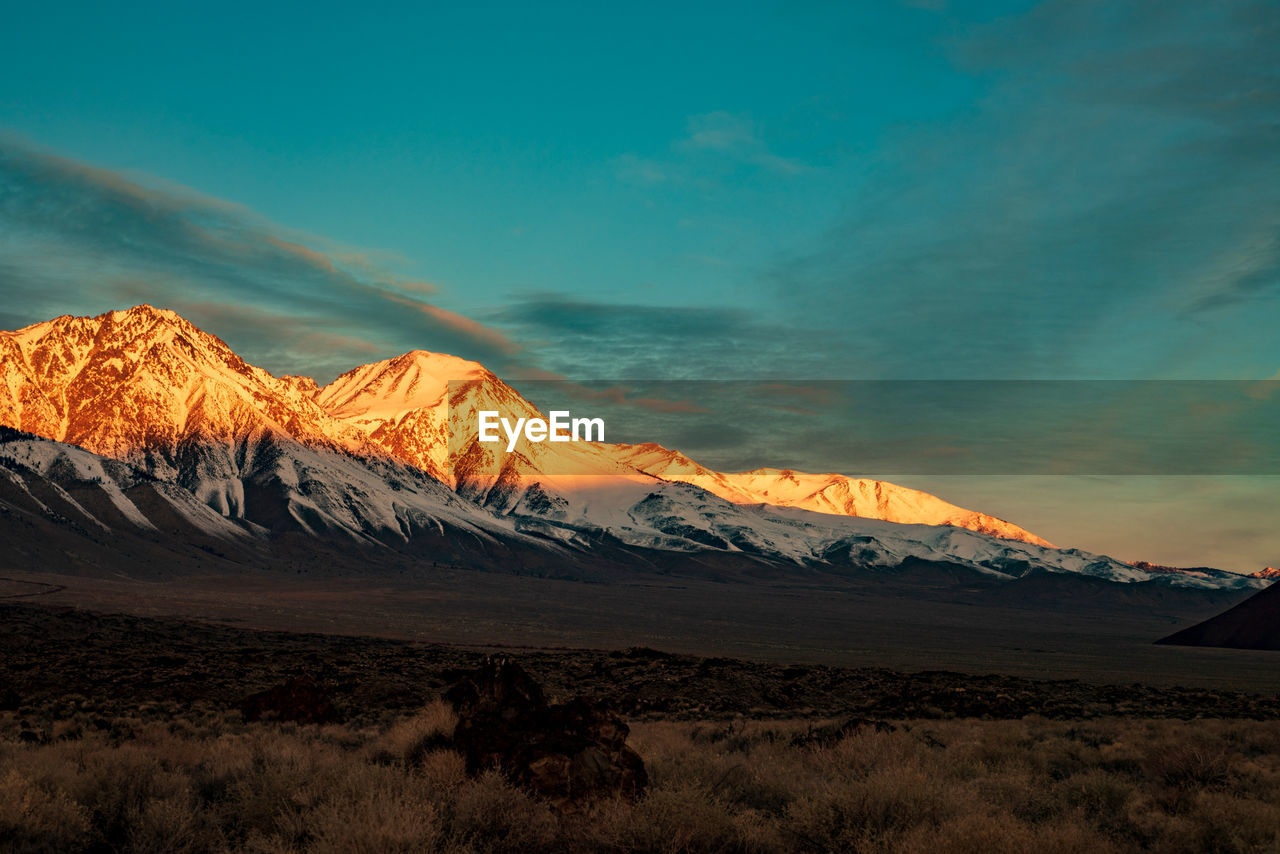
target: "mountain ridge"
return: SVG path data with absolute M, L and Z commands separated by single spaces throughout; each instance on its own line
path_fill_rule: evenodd
M 307 376 L 276 377 L 243 361 L 221 339 L 194 326 L 175 312 L 142 305 L 89 318 L 65 316 L 0 335 L 0 348 L 17 340 L 37 354 L 6 352 L 6 375 L 10 362 L 41 367 L 24 377 L 38 392 L 42 406 L 33 419 L 11 392 L 8 408 L 0 395 L 0 422 L 108 456 L 129 459 L 143 448 L 174 447 L 198 429 L 203 438 L 227 439 L 245 431 L 244 397 L 251 396 L 257 413 L 266 415 L 265 432 L 289 436 L 305 445 L 334 445 L 362 453 L 381 452 L 456 486 L 457 478 L 448 450 L 450 436 L 461 434 L 459 414 L 472 419 L 480 407 L 518 410 L 523 417 L 538 417 L 541 413 L 479 363 L 420 349 L 351 369 L 323 387 Z M 735 503 L 795 506 L 819 512 L 908 523 L 947 524 L 1052 548 L 1046 540 L 1002 519 L 951 505 L 934 496 L 881 481 L 771 469 L 728 474 L 707 469 L 679 452 L 658 446 L 617 446 L 618 454 L 581 454 L 581 448 L 545 447 L 545 454 L 580 458 L 562 465 L 569 471 L 622 474 L 627 467 L 662 479 L 689 482 Z M 102 399 L 93 386 L 133 379 L 110 369 L 141 341 L 148 347 L 135 366 L 144 381 L 106 398 L 121 414 L 107 419 L 68 400 L 69 395 Z M 765 472 L 777 472 L 776 482 L 802 477 L 812 485 L 808 496 L 777 498 L 769 493 L 782 484 L 761 483 Z M 150 406 L 126 407 L 126 400 L 152 395 L 165 386 L 183 388 L 182 399 L 152 400 Z M 635 448 L 659 448 L 668 458 L 650 463 L 633 452 Z M 214 376 L 191 369 L 199 357 L 224 369 Z M 60 347 L 35 347 L 54 333 L 61 333 Z M 163 437 L 145 432 L 159 423 L 173 426 Z M 463 387 L 452 401 L 446 397 L 450 380 Z M 231 399 L 217 393 L 218 387 L 235 389 Z M 480 400 L 463 402 L 469 393 Z M 62 394 L 48 394 L 50 384 Z M 472 453 L 494 457 L 472 447 Z
M 740 473 L 717 473 L 659 445 L 527 444 L 510 454 L 467 437 L 480 407 L 540 417 L 536 407 L 478 363 L 421 350 L 355 368 L 323 386 L 303 376 L 277 377 L 242 360 L 222 341 L 172 312 L 145 305 L 88 318 L 65 316 L 0 335 L 5 370 L 0 387 L 0 423 L 127 463 L 154 478 L 177 485 L 242 530 L 331 537 L 412 550 L 451 531 L 485 542 L 512 544 L 559 555 L 638 549 L 670 554 L 718 552 L 752 560 L 808 566 L 845 565 L 892 566 L 906 559 L 954 561 L 980 572 L 1008 578 L 1037 567 L 1129 581 L 1151 576 L 1117 561 L 1072 549 L 1056 550 L 1039 537 L 993 517 L 885 482 L 770 468 Z M 1251 582 L 1224 573 L 1169 582 L 1236 587 Z M 28 479 L 70 477 L 66 471 L 28 467 Z

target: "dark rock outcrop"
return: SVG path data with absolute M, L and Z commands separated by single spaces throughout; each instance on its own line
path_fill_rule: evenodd
M 310 724 L 328 723 L 340 720 L 341 716 L 329 697 L 328 692 L 309 678 L 295 676 L 281 684 L 246 697 L 239 701 L 238 706 L 245 721 L 255 721 L 269 719 Z
M 540 685 L 513 661 L 489 659 L 481 668 L 458 681 L 444 695 L 458 712 L 459 720 L 454 733 L 454 746 L 464 755 L 469 773 L 497 767 L 516 783 L 563 806 L 591 798 L 619 796 L 635 800 L 647 785 L 647 775 L 641 757 L 625 744 L 630 729 L 620 718 L 599 704 L 580 697 L 563 704 L 548 704 Z

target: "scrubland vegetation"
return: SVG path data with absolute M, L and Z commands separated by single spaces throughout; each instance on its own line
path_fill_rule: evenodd
M 211 704 L 154 703 L 108 719 L 73 697 L 57 705 L 0 712 L 0 851 L 249 852 L 586 851 L 653 852 L 881 851 L 886 852 L 1259 852 L 1280 850 L 1280 721 L 1103 719 L 1076 722 L 1041 719 L 894 721 L 892 732 L 865 727 L 839 738 L 803 738 L 815 728 L 812 721 L 647 721 L 633 724 L 630 741 L 648 765 L 651 786 L 636 803 L 610 799 L 564 810 L 524 792 L 493 771 L 470 777 L 448 742 L 454 713 L 442 704 L 361 724 L 313 726 L 242 722 L 238 715 Z

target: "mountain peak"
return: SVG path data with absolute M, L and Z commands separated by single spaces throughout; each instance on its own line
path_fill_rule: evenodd
M 4 361 L 0 385 L 0 422 L 119 459 L 132 459 L 160 448 L 171 454 L 182 441 L 195 438 L 216 439 L 223 442 L 253 434 L 291 435 L 308 442 L 330 442 L 323 425 L 324 415 L 309 399 L 281 394 L 286 386 L 263 370 L 247 364 L 223 340 L 203 331 L 172 310 L 142 304 L 89 317 L 65 316 L 0 337 Z
M 398 460 L 451 484 L 458 475 L 450 439 L 474 429 L 477 411 L 495 409 L 534 418 L 539 410 L 477 362 L 420 349 L 354 368 L 322 388 L 306 377 L 276 377 L 243 361 L 225 343 L 169 310 L 142 304 L 90 318 L 66 316 L 0 337 L 3 371 L 0 377 L 0 424 L 81 446 L 96 453 L 127 460 L 157 459 L 178 470 L 192 442 L 205 445 L 200 481 L 218 507 L 240 506 L 242 467 L 256 465 L 251 452 L 266 440 L 289 440 L 314 448 L 336 448 Z M 1048 546 L 1043 540 L 1005 521 L 952 505 L 932 495 L 877 481 L 767 467 L 737 474 L 713 471 L 675 450 L 651 443 L 642 445 L 540 446 L 532 459 L 523 459 L 521 477 L 533 478 L 570 472 L 635 477 L 690 484 L 735 504 L 782 506 L 836 516 L 873 518 L 893 522 L 967 528 L 988 535 Z M 451 395 L 450 381 L 468 383 Z M 465 472 L 476 472 L 475 460 L 468 457 Z
M 178 322 L 189 326 L 189 322 L 172 310 L 158 308 L 146 303 L 141 303 L 126 309 L 116 310 L 107 313 L 114 320 L 133 318 L 146 318 L 161 319 Z
M 151 339 L 162 337 L 150 333 L 159 329 L 162 335 L 180 334 L 191 339 L 199 339 L 229 354 L 233 353 L 229 347 L 217 337 L 203 331 L 172 310 L 157 308 L 148 304 L 140 304 L 126 309 L 111 310 L 95 316 L 63 315 L 13 331 L 0 332 L 0 336 L 10 339 L 25 349 L 53 344 L 84 353 L 91 348 L 126 347 L 145 337 Z
M 450 381 L 465 381 L 491 375 L 481 364 L 450 355 L 423 350 L 413 350 L 392 358 L 360 366 L 343 374 L 316 392 L 315 399 L 326 411 L 339 418 L 382 419 L 393 418 L 413 410 L 435 406 L 444 398 Z

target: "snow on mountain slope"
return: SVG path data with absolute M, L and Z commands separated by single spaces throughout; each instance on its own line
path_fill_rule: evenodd
M 157 507 L 212 535 L 269 538 L 290 534 L 389 547 L 417 554 L 466 542 L 485 554 L 490 547 L 540 550 L 534 560 L 563 560 L 570 552 L 605 554 L 616 545 L 669 552 L 712 551 L 809 566 L 889 567 L 914 557 L 1010 578 L 1038 568 L 1135 582 L 1160 577 L 1168 583 L 1229 587 L 1263 582 L 1225 574 L 1187 578 L 1153 574 L 1104 557 L 1055 548 L 1016 526 L 921 493 L 877 481 L 767 469 L 735 474 L 715 472 L 661 446 L 523 442 L 510 454 L 503 443 L 480 443 L 475 436 L 479 410 L 493 409 L 508 417 L 541 417 L 536 407 L 477 363 L 420 350 L 358 368 L 322 388 L 306 377 L 276 377 L 244 362 L 221 341 L 170 312 L 140 306 L 91 318 L 63 317 L 0 336 L 0 423 L 86 449 L 13 444 L 6 472 L 15 496 L 72 482 L 66 500 L 97 502 L 80 508 L 90 525 L 160 527 L 149 508 Z M 162 497 L 143 508 L 130 491 L 144 488 Z M 53 485 L 23 480 L 22 471 L 35 472 Z M 117 471 L 106 457 L 129 462 L 135 469 Z
M 828 475 L 762 471 L 739 474 L 713 473 L 680 454 L 653 445 L 523 444 L 517 453 L 473 440 L 478 410 L 493 409 L 514 417 L 539 417 L 537 409 L 480 364 L 420 350 L 354 369 L 321 389 L 306 377 L 276 377 L 241 360 L 225 343 L 171 312 L 144 305 L 91 318 L 63 317 L 0 335 L 0 352 L 4 357 L 0 386 L 0 423 L 142 465 L 158 478 L 176 480 L 225 516 L 244 515 L 244 482 L 254 477 L 261 448 L 269 464 L 272 448 L 287 440 L 315 449 L 385 455 L 423 470 L 491 509 L 508 510 L 519 497 L 513 485 L 522 476 L 580 474 L 633 476 L 636 470 L 662 479 L 684 480 L 737 503 L 762 503 L 910 523 L 949 524 L 1043 545 L 1045 541 L 1013 525 L 918 492 L 878 482 Z
M 545 417 L 541 411 L 480 364 L 424 351 L 413 351 L 398 357 L 357 368 L 317 391 L 314 399 L 334 418 L 364 435 L 369 446 L 430 473 L 478 503 L 500 512 L 511 509 L 523 493 L 537 481 L 545 486 L 555 480 L 567 488 L 567 475 L 608 476 L 656 481 L 638 474 L 633 468 L 612 458 L 612 446 L 593 443 L 520 443 L 515 451 L 507 453 L 505 439 L 492 443 L 480 442 L 476 434 L 480 411 L 496 411 L 508 419 Z
M 42 439 L 11 436 L 0 439 L 0 465 L 12 483 L 29 496 L 36 507 L 50 510 L 38 487 L 43 485 L 105 532 L 122 525 L 153 532 L 162 528 L 137 504 L 145 497 L 158 498 L 172 512 L 203 533 L 227 540 L 243 540 L 252 536 L 252 529 L 238 525 L 198 500 L 189 492 L 173 484 L 158 481 L 127 463 L 98 456 L 75 446 Z M 106 502 L 91 500 L 96 492 Z M 31 475 L 38 475 L 43 484 L 33 482 Z
M 291 380 L 280 380 L 244 362 L 221 340 L 200 330 L 176 314 L 144 305 L 91 318 L 61 317 L 11 333 L 0 333 L 4 382 L 0 384 L 0 423 L 134 464 L 161 481 L 176 483 L 222 515 L 240 519 L 246 516 L 246 483 L 258 479 L 274 464 L 275 448 L 288 444 L 339 452 L 349 445 L 341 425 L 331 420 L 310 397 L 312 389 Z
M 184 440 L 196 439 L 229 444 L 248 435 L 272 435 L 323 446 L 345 445 L 342 429 L 293 382 L 281 380 L 244 362 L 221 340 L 200 330 L 176 314 L 144 305 L 91 318 L 61 317 L 14 332 L 0 332 L 3 380 L 0 384 L 0 423 L 119 459 L 136 460 L 150 454 L 149 467 L 161 463 L 154 457 L 171 458 Z
M 358 367 L 317 392 L 315 399 L 331 416 L 364 433 L 370 443 L 394 457 L 424 469 L 494 509 L 510 509 L 517 476 L 534 477 L 545 488 L 554 481 L 561 500 L 573 502 L 565 475 L 634 477 L 635 472 L 696 485 L 734 503 L 791 506 L 822 513 L 934 525 L 950 525 L 1052 548 L 1049 542 L 1004 520 L 952 505 L 932 495 L 881 481 L 771 469 L 729 474 L 710 470 L 680 453 L 655 444 L 634 445 L 591 443 L 521 443 L 517 453 L 508 455 L 503 447 L 474 440 L 479 410 L 494 410 L 511 419 L 546 415 L 478 363 L 417 350 L 396 358 Z M 591 482 L 580 477 L 576 482 L 580 489 Z
M 1084 574 L 1122 582 L 1150 580 L 1153 576 L 1122 562 L 1076 550 L 1062 550 L 1010 523 L 952 505 L 928 494 L 878 481 L 764 469 L 738 474 L 718 473 L 660 445 L 615 445 L 596 443 L 520 443 L 515 452 L 474 440 L 479 409 L 497 410 L 509 418 L 543 416 L 537 408 L 479 364 L 419 351 L 349 372 L 316 396 L 334 416 L 363 431 L 388 454 L 446 474 L 462 494 L 515 521 L 518 530 L 581 548 L 606 535 L 634 547 L 673 551 L 712 550 L 783 559 L 800 564 L 842 563 L 889 568 L 909 558 L 954 563 L 999 577 L 1015 577 L 1033 569 Z M 1213 577 L 1165 576 L 1167 582 L 1178 586 L 1247 587 L 1250 582 L 1228 572 Z M 447 375 L 454 370 L 462 374 L 450 388 Z
M 1222 571 L 1158 576 L 1109 557 L 994 537 L 954 526 L 901 523 L 815 512 L 798 508 L 734 503 L 695 486 L 678 481 L 653 482 L 642 478 L 579 478 L 568 488 L 554 476 L 509 510 L 521 530 L 541 533 L 567 543 L 590 542 L 606 534 L 634 547 L 673 551 L 711 550 L 784 559 L 805 566 L 893 568 L 911 558 L 966 567 L 994 578 L 1013 579 L 1035 570 L 1090 576 L 1123 583 L 1149 581 L 1156 578 L 1172 586 L 1212 589 L 1248 589 L 1266 582 Z M 572 494 L 574 501 L 556 501 L 560 494 Z
M 90 523 L 109 533 L 124 523 L 147 531 L 162 531 L 167 523 L 153 521 L 157 497 L 167 511 L 201 533 L 228 540 L 245 540 L 293 531 L 380 546 L 402 546 L 423 535 L 465 537 L 474 542 L 498 543 L 515 539 L 529 546 L 545 546 L 543 542 L 518 534 L 514 520 L 494 517 L 424 473 L 389 459 L 368 459 L 287 443 L 264 442 L 257 450 L 256 460 L 241 486 L 247 504 L 234 514 L 219 511 L 176 482 L 161 480 L 130 464 L 99 456 L 72 445 L 19 435 L 0 439 L 0 470 L 40 508 L 47 509 L 39 490 L 51 489 Z M 88 497 L 100 493 L 116 512 L 107 516 L 103 502 L 87 503 Z M 150 498 L 143 510 L 142 498 Z
M 223 341 L 200 330 L 172 312 L 140 306 L 91 318 L 63 317 L 0 336 L 4 382 L 0 386 L 0 423 L 134 464 L 159 481 L 181 487 L 221 517 L 244 519 L 265 529 L 341 534 L 357 540 L 404 542 L 419 531 L 454 527 L 485 536 L 512 536 L 512 525 L 480 510 L 426 473 L 370 451 L 363 434 L 330 417 L 313 399 L 317 385 L 304 377 L 277 378 L 242 361 Z
M 341 376 L 315 393 L 316 402 L 334 417 L 368 424 L 397 419 L 416 410 L 440 405 L 450 381 L 462 382 L 493 377 L 481 364 L 448 355 L 416 350 L 385 361 L 363 365 Z
M 882 481 L 847 477 L 839 474 L 811 474 L 789 470 L 764 468 L 738 473 L 727 473 L 710 470 L 684 455 L 653 444 L 619 446 L 619 458 L 639 469 L 667 480 L 676 480 L 696 485 L 735 503 L 793 507 L 829 514 L 877 519 L 907 524 L 950 525 L 1002 538 L 1021 541 L 1048 548 L 1054 547 L 1051 543 L 1013 524 L 986 514 L 957 507 L 933 495 Z
M 508 408 L 527 405 L 513 393 L 478 363 L 419 350 L 379 362 L 363 365 L 343 375 L 314 393 L 314 401 L 340 423 L 363 435 L 368 444 L 401 461 L 417 467 L 450 484 L 456 484 L 449 444 L 450 430 L 468 416 L 474 418 L 476 408 Z M 451 414 L 451 406 L 466 398 L 474 398 L 477 388 L 487 393 L 468 410 Z M 465 382 L 473 394 L 460 396 L 451 405 L 449 381 Z

